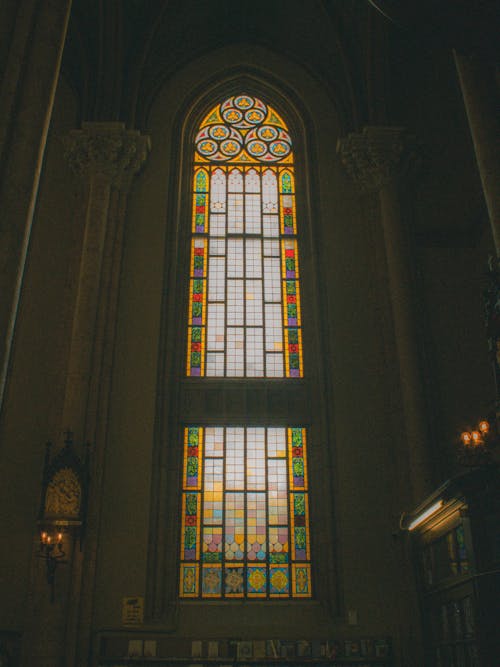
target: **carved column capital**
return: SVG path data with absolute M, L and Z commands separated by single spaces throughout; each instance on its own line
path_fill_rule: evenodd
M 71 168 L 76 174 L 88 178 L 98 174 L 109 178 L 111 185 L 120 189 L 127 189 L 133 177 L 139 170 L 147 157 L 150 147 L 150 140 L 148 136 L 141 136 L 140 132 L 132 130 L 126 130 L 123 123 L 115 122 L 101 122 L 97 123 L 83 123 L 81 130 L 72 130 L 65 140 L 65 154 Z
M 403 176 L 408 176 L 415 173 L 421 165 L 421 159 L 418 153 L 416 139 L 401 127 L 367 126 L 359 133 L 351 133 L 338 141 L 337 150 L 346 169 L 360 189 L 367 192 L 376 191 Z

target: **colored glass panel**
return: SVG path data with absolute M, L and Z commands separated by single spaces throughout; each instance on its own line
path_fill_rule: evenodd
M 202 585 L 201 583 L 202 596 L 208 598 L 213 597 L 211 598 L 221 597 L 222 589 L 222 571 L 221 566 L 213 565 L 203 565 L 202 570 Z
M 311 597 L 311 570 L 310 565 L 298 565 L 294 564 L 292 567 L 292 597 Z
M 199 593 L 198 588 L 199 574 L 199 565 L 193 565 L 181 564 L 180 589 L 180 593 L 181 597 L 198 597 Z
M 309 528 L 306 453 L 306 433 L 304 428 L 220 426 L 189 426 L 184 431 L 184 474 L 182 508 L 180 595 L 185 598 L 262 598 L 311 597 Z
M 193 187 L 191 270 L 186 373 L 191 377 L 303 377 L 300 326 L 300 306 L 294 174 L 292 144 L 286 125 L 280 115 L 258 98 L 244 94 L 229 98 L 209 112 L 203 120 L 195 139 L 195 165 Z M 293 293 L 284 294 L 283 280 L 294 282 Z M 293 326 L 299 330 L 290 335 L 286 328 Z

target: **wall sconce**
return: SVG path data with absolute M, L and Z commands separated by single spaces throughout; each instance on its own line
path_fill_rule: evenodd
M 460 435 L 460 445 L 458 455 L 459 464 L 469 467 L 475 467 L 489 464 L 491 461 L 491 455 L 490 448 L 496 446 L 499 440 L 496 413 L 488 419 L 484 419 L 479 422 L 476 427 L 469 430 L 464 430 Z
M 52 534 L 46 531 L 42 531 L 40 535 L 40 547 L 37 556 L 45 561 L 46 565 L 46 571 L 47 583 L 49 584 L 51 592 L 51 604 L 55 599 L 55 574 L 58 565 L 69 563 L 64 559 L 66 555 L 63 549 L 63 536 L 62 532 Z
M 51 459 L 52 442 L 47 443 L 43 475 L 41 499 L 38 523 L 40 534 L 40 544 L 37 556 L 45 561 L 47 582 L 51 591 L 51 602 L 54 602 L 55 577 L 57 566 L 68 563 L 64 547 L 65 540 L 72 546 L 75 539 L 79 537 L 81 547 L 84 534 L 89 480 L 89 443 L 85 447 L 86 452 L 83 463 L 73 449 L 73 434 L 68 430 L 65 435 L 64 447 Z

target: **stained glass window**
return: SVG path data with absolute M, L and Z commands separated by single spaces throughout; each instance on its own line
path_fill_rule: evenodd
M 187 358 L 187 375 L 193 377 L 303 377 L 299 270 L 292 142 L 285 123 L 276 111 L 257 98 L 243 94 L 231 97 L 210 111 L 202 122 L 195 140 L 195 159 L 192 202 L 192 229 Z
M 184 429 L 184 446 L 180 594 L 182 598 L 226 599 L 237 598 L 311 598 L 308 490 L 305 428 L 297 427 L 189 426 Z

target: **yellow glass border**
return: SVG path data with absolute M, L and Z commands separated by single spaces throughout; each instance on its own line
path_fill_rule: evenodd
M 197 234 L 192 236 L 191 243 L 190 275 L 190 280 L 196 280 L 200 279 L 206 281 L 207 277 L 207 269 L 208 247 L 208 239 L 204 236 Z M 203 267 L 203 274 L 200 278 L 194 275 L 195 245 L 195 241 L 203 241 L 203 258 L 204 262 Z M 191 291 L 191 297 L 192 295 L 192 289 Z
M 303 564 L 297 563 L 293 563 L 291 568 L 292 572 L 292 590 L 291 595 L 295 598 L 308 598 L 312 597 L 312 590 L 311 569 L 311 565 L 307 563 Z M 307 570 L 308 574 L 309 591 L 306 593 L 301 593 L 297 592 L 296 575 L 296 568 L 302 568 Z
M 295 527 L 295 517 L 293 511 L 293 492 L 290 492 L 289 497 L 290 517 L 291 533 L 290 531 L 291 552 L 290 556 L 292 563 L 300 564 L 302 562 L 307 563 L 310 559 L 310 535 L 309 516 L 308 497 L 308 493 L 304 491 L 305 501 L 305 517 L 306 539 L 306 557 L 304 561 L 298 561 L 295 557 L 296 546 L 295 541 L 295 535 L 294 531 Z M 302 491 L 296 491 L 300 493 Z
M 289 338 L 289 327 L 284 328 L 285 350 L 285 373 L 287 378 L 291 377 L 290 376 L 290 365 L 288 344 Z M 298 341 L 299 365 L 299 373 L 298 377 L 303 377 L 303 366 L 302 343 L 302 335 L 301 328 L 297 326 L 298 336 Z
M 280 195 L 286 194 L 295 195 L 295 179 L 293 166 L 291 167 L 283 167 L 279 168 L 278 180 L 279 184 L 279 191 Z M 291 180 L 291 192 L 289 193 L 282 192 L 281 181 L 282 176 L 286 173 L 290 174 Z
M 206 331 L 206 327 L 199 325 L 188 325 L 188 332 L 187 353 L 186 357 L 187 377 L 204 377 L 205 369 L 205 347 Z M 191 363 L 192 341 L 192 331 L 193 326 L 199 326 L 201 329 L 201 342 L 200 340 L 201 348 L 201 353 L 200 376 L 191 376 L 191 369 L 192 371 Z
M 201 491 L 202 489 L 203 466 L 199 463 L 204 461 L 203 460 L 204 427 L 198 426 L 194 426 L 190 427 L 185 427 L 184 432 L 184 453 L 183 476 L 183 491 Z M 188 428 L 198 428 L 199 432 L 198 457 L 198 482 L 196 487 L 187 486 L 187 470 L 188 448 Z
M 181 563 L 180 575 L 179 588 L 180 598 L 199 598 L 199 563 Z M 191 568 L 195 570 L 195 592 L 191 593 L 187 593 L 183 590 L 184 572 L 185 568 Z
M 201 533 L 201 492 L 190 489 L 183 491 L 182 497 L 182 515 L 183 523 L 181 541 L 181 560 L 187 563 L 192 561 L 187 561 L 185 557 L 185 531 L 186 525 L 185 521 L 186 515 L 186 493 L 194 493 L 197 497 L 197 515 L 196 529 L 197 533 L 195 558 L 192 562 L 193 564 L 199 562 L 200 558 L 200 544 L 202 536 Z
M 279 205 L 280 211 L 280 232 L 284 239 L 289 240 L 287 239 L 293 240 L 296 235 L 296 213 L 295 194 L 291 193 L 279 193 L 280 201 Z M 286 197 L 292 197 L 292 233 L 285 233 L 284 216 L 284 211 L 283 198 Z
M 190 279 L 190 301 L 189 305 L 190 311 L 190 318 L 191 322 L 189 326 L 206 326 L 206 302 L 207 282 L 205 278 L 194 278 L 194 277 Z M 202 322 L 200 325 L 192 324 L 192 316 L 193 294 L 193 280 L 201 280 L 203 284 L 202 299 Z
M 284 237 L 286 238 L 281 237 L 282 271 L 282 280 L 299 280 L 300 276 L 299 263 L 298 250 L 297 239 L 291 236 Z M 286 275 L 286 247 L 285 247 L 287 243 L 293 244 L 294 255 L 295 263 L 295 278 L 287 278 Z
M 209 170 L 203 167 L 200 167 L 195 169 L 193 176 L 193 180 L 192 185 L 193 193 L 204 194 L 202 193 L 209 194 L 210 186 L 210 175 Z M 198 192 L 196 186 L 196 182 L 199 172 L 205 172 L 207 179 L 207 190 Z
M 193 195 L 193 208 L 192 231 L 193 235 L 197 235 L 204 234 L 208 233 L 208 220 L 209 198 L 208 193 L 198 193 L 194 192 Z M 200 232 L 196 230 L 196 197 L 203 194 L 206 198 L 205 210 L 204 215 L 204 231 Z
M 307 441 L 306 430 L 304 427 L 300 427 L 302 434 L 302 443 L 304 467 L 304 487 L 295 486 L 293 480 L 293 470 L 292 466 L 293 450 L 293 436 L 292 432 L 293 428 L 300 428 L 298 427 L 289 427 L 287 436 L 288 442 L 288 449 L 289 481 L 289 486 L 290 492 L 296 491 L 301 492 L 308 491 L 308 477 L 307 454 Z

